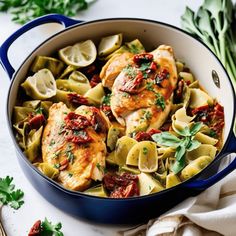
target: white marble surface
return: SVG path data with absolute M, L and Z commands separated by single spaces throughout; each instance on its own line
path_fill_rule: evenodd
M 41 197 L 39 193 L 35 191 L 26 178 L 18 165 L 13 145 L 7 128 L 5 111 L 6 107 L 6 99 L 10 82 L 8 77 L 0 65 L 0 178 L 9 175 L 14 177 L 14 181 L 17 187 L 22 189 L 25 193 L 25 203 L 19 210 L 15 211 L 8 207 L 3 207 L 2 214 L 2 219 L 8 236 L 25 236 L 33 223 L 38 219 L 43 219 L 46 217 L 54 222 L 62 221 L 64 236 L 71 236 L 84 235 L 88 236 L 109 235 L 114 235 L 121 228 L 104 225 L 102 226 L 83 222 L 64 213 L 53 206 Z M 171 0 L 105 0 L 97 0 L 88 10 L 78 14 L 77 19 L 89 21 L 94 19 L 116 17 L 136 17 L 156 20 L 180 26 L 180 17 L 183 13 L 186 5 L 196 9 L 202 1 L 198 0 L 183 0 L 179 1 Z M 26 55 L 33 50 L 33 48 L 43 40 L 55 32 L 62 28 L 54 23 L 46 26 L 42 26 L 29 32 L 16 41 L 9 51 L 9 56 L 14 68 L 18 67 Z M 20 27 L 20 26 L 11 22 L 11 15 L 0 13 L 0 46 L 7 37 Z

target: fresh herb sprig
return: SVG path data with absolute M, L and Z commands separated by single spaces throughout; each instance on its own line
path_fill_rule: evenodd
M 0 203 L 2 203 L 4 205 L 10 205 L 11 207 L 15 209 L 19 209 L 24 202 L 23 199 L 24 194 L 22 190 L 19 189 L 15 190 L 15 186 L 13 183 L 12 185 L 13 177 L 6 176 L 5 178 L 0 178 Z
M 236 48 L 235 25 L 236 21 L 235 16 L 236 11 L 231 0 L 205 0 L 196 13 L 187 6 L 185 12 L 182 16 L 181 19 L 182 28 L 191 34 L 203 41 L 215 54 L 221 61 L 225 67 L 230 77 L 236 90 Z
M 60 222 L 56 224 L 52 224 L 51 221 L 50 223 L 46 217 L 45 220 L 41 222 L 41 220 L 36 221 L 35 223 L 30 230 L 29 234 L 27 235 L 30 236 L 36 235 L 43 236 L 63 236 L 65 235 L 61 232 L 62 224 Z
M 60 0 L 21 0 L 23 1 L 17 0 L 0 0 L 0 11 L 10 11 L 13 16 L 12 20 L 18 23 L 23 24 L 37 17 L 42 16 L 46 14 L 54 13 L 63 14 L 69 16 L 74 16 L 81 10 L 87 9 L 89 4 L 90 3 L 96 1 L 94 0 L 66 0 L 68 1 Z
M 176 174 L 180 172 L 185 166 L 186 162 L 185 157 L 187 151 L 191 151 L 199 147 L 201 143 L 196 140 L 194 140 L 194 137 L 199 130 L 200 130 L 202 126 L 202 122 L 195 122 L 190 128 L 187 126 L 182 130 L 174 130 L 183 137 L 179 138 L 169 132 L 163 132 L 156 134 L 152 135 L 152 139 L 158 144 L 164 146 L 171 147 L 176 149 L 175 154 L 175 158 L 176 160 L 172 167 L 172 171 Z

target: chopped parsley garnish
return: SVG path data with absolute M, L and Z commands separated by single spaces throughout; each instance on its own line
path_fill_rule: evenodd
M 61 236 L 65 235 L 61 232 L 62 224 L 60 222 L 56 224 L 55 225 L 48 221 L 46 217 L 45 219 L 41 224 L 41 230 L 40 235 L 45 236 L 53 235 L 54 236 Z
M 74 175 L 72 173 L 68 173 L 68 175 L 70 178 Z
M 150 91 L 154 91 L 153 84 L 154 86 L 153 82 L 147 82 L 146 85 L 146 89 Z
M 110 104 L 111 94 L 107 94 L 107 95 L 103 97 L 102 102 L 102 104 L 109 106 L 110 106 Z
M 149 68 L 151 64 L 151 62 L 144 62 L 144 64 L 143 62 L 139 68 L 140 71 L 145 72 L 148 68 L 149 70 Z
M 128 93 L 124 92 L 122 94 L 123 97 L 129 97 L 130 95 Z
M 41 107 L 37 107 L 39 108 L 35 109 L 35 113 L 38 114 L 43 114 L 44 109 Z
M 137 72 L 136 69 L 129 64 L 122 70 L 129 76 L 129 77 L 134 78 L 137 76 Z
M 15 190 L 15 186 L 13 183 L 12 185 L 13 177 L 6 176 L 5 178 L 0 178 L 0 203 L 2 203 L 4 205 L 9 205 L 13 208 L 15 209 L 19 209 L 24 202 L 22 199 L 24 195 L 23 191 L 19 189 Z
M 150 111 L 146 111 L 144 115 L 144 117 L 147 121 L 148 120 L 152 118 L 152 115 Z
M 69 162 L 73 163 L 75 157 L 73 153 L 72 152 L 72 147 L 73 146 L 69 145 L 66 150 L 65 153 L 68 158 Z M 78 130 L 77 132 L 79 132 Z
M 58 169 L 59 167 L 60 169 L 60 165 L 61 164 L 58 163 L 54 164 L 54 168 Z
M 51 146 L 55 144 L 55 140 L 53 138 L 50 142 L 49 146 Z
M 216 131 L 215 131 L 211 129 L 209 133 L 209 136 L 215 138 L 213 137 L 217 137 L 217 135 Z
M 155 94 L 156 96 L 155 105 L 159 106 L 163 111 L 165 108 L 165 102 L 164 98 L 161 94 L 157 93 Z
M 148 149 L 149 148 L 145 147 L 143 149 L 143 154 L 146 155 L 147 155 L 148 151 Z
M 103 173 L 105 173 L 106 172 L 105 167 L 101 166 L 100 163 L 97 163 L 96 166 L 99 171 Z
M 140 49 L 136 46 L 137 45 L 131 44 L 129 48 L 130 48 L 130 52 L 134 54 L 136 54 L 140 53 Z

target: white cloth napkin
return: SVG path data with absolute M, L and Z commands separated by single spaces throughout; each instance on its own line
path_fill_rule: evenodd
M 140 236 L 144 235 L 151 236 L 204 236 L 222 235 L 229 236 L 236 236 L 236 171 L 233 172 L 216 184 L 203 192 L 198 196 L 189 198 L 184 201 L 166 213 L 162 215 L 157 219 L 150 220 L 147 225 L 142 225 L 127 231 L 119 232 L 120 235 L 127 236 Z M 227 165 L 235 158 L 235 154 L 231 154 L 224 159 L 221 164 L 220 169 Z

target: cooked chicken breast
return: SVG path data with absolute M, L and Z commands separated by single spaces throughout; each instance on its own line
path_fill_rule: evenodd
M 126 126 L 126 135 L 140 130 L 147 130 L 153 128 L 159 129 L 165 121 L 169 114 L 172 102 L 172 95 L 177 83 L 177 73 L 173 51 L 170 46 L 162 45 L 157 48 L 157 49 L 150 53 L 140 54 L 134 56 L 132 61 L 125 67 L 117 77 L 112 87 L 111 106 L 112 111 L 119 123 Z
M 125 52 L 121 54 L 116 54 L 108 60 L 106 64 L 103 67 L 100 73 L 100 77 L 102 81 L 103 86 L 109 88 L 111 91 L 114 82 L 116 78 L 126 65 L 129 63 L 130 59 L 132 59 L 133 55 L 133 54 L 129 52 Z
M 90 184 L 91 180 L 101 180 L 104 174 L 106 150 L 105 140 L 108 127 L 107 119 L 96 107 L 81 106 L 72 112 L 61 102 L 52 105 L 49 110 L 49 116 L 43 133 L 42 142 L 42 157 L 44 162 L 48 163 L 54 167 L 59 169 L 59 173 L 58 180 L 67 188 L 73 190 L 79 190 L 81 191 L 87 188 Z

